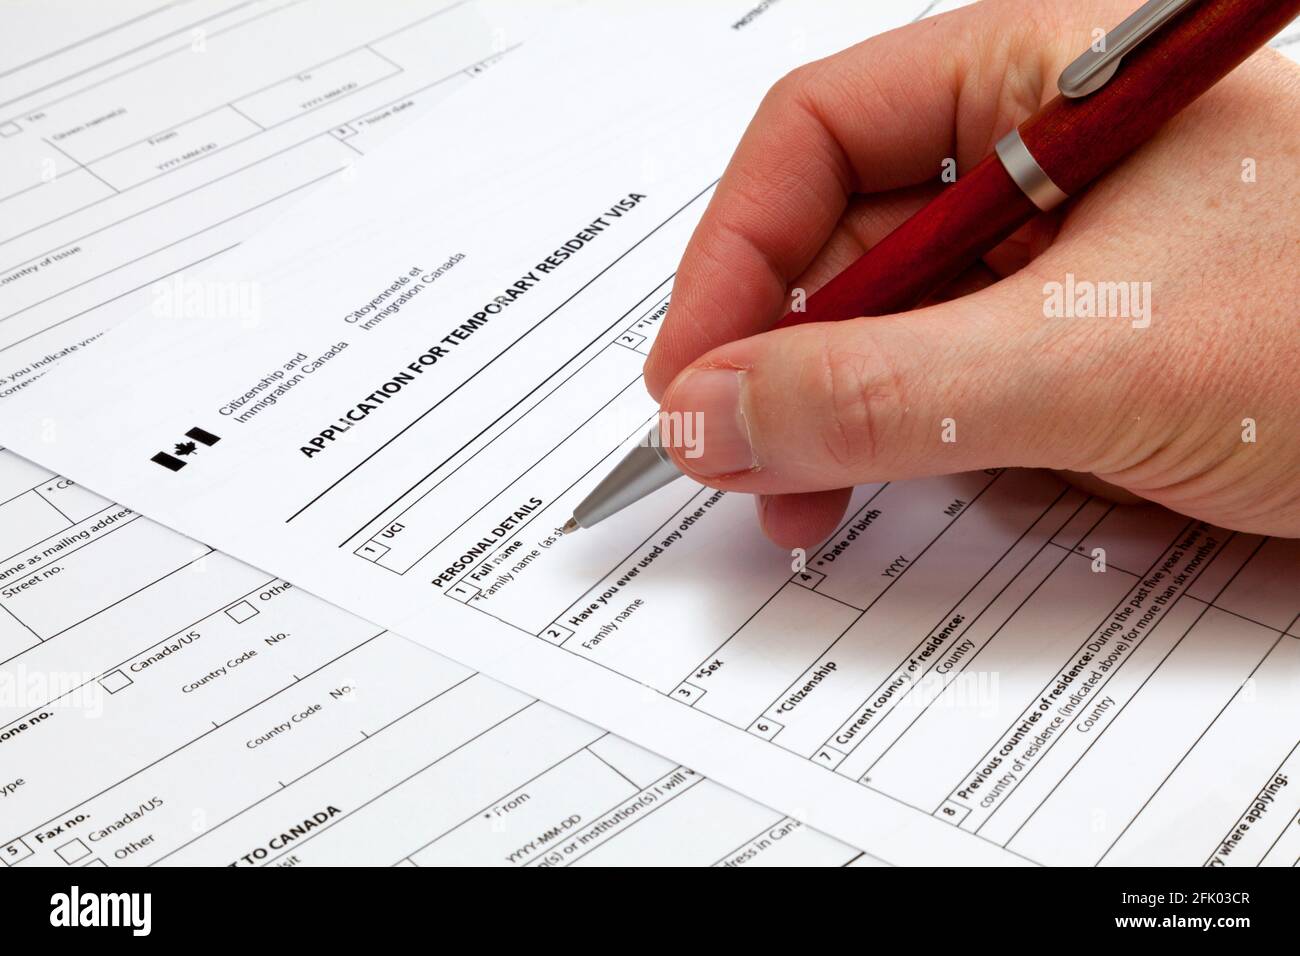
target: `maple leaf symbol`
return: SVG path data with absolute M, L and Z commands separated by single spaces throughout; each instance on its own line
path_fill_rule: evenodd
M 197 446 L 195 442 L 189 441 L 175 444 L 174 450 L 177 455 L 185 456 L 193 454 L 197 452 Z

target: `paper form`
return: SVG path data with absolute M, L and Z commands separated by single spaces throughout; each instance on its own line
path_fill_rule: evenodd
M 233 246 L 319 182 L 350 173 L 353 162 L 383 138 L 477 76 L 570 3 L 566 0 L 520 3 L 497 0 L 411 0 L 401 3 L 361 4 L 336 0 L 197 0 L 183 4 L 151 2 L 105 5 L 54 2 L 6 7 L 0 14 L 0 42 L 9 42 L 0 69 L 0 399 L 25 386 L 69 350 L 85 347 L 113 323 L 142 307 L 160 282 L 183 295 L 185 271 Z M 255 304 L 237 296 L 200 304 L 215 317 L 244 320 Z
M 673 23 L 580 28 L 523 49 L 402 139 L 403 150 L 369 157 L 353 183 L 333 185 L 210 269 L 207 282 L 257 281 L 263 305 L 262 323 L 162 323 L 147 315 L 0 408 L 11 445 L 225 550 L 277 571 L 369 618 L 714 777 L 891 862 L 1172 863 L 1293 863 L 1298 855 L 1294 771 L 1300 662 L 1295 544 L 1241 536 L 1153 509 L 1115 509 L 1033 473 L 993 472 L 858 489 L 849 519 L 799 572 L 759 538 L 748 501 L 678 482 L 599 528 L 560 542 L 554 530 L 654 412 L 639 383 L 640 365 L 668 302 L 672 269 L 731 146 L 762 92 L 785 68 L 907 19 L 906 11 L 788 2 L 722 16 L 714 8 L 676 12 Z M 628 58 L 625 35 L 641 50 L 673 49 L 671 67 Z M 481 117 L 499 115 L 507 103 L 513 118 L 485 139 Z M 543 74 L 548 82 L 526 103 L 512 93 Z M 464 144 L 440 154 L 433 141 Z
M 668 762 L 493 682 L 0 451 L 0 545 L 8 564 L 0 581 L 0 677 L 5 691 L 0 743 L 9 772 L 0 787 L 0 858 L 8 865 L 479 863 L 538 866 L 612 862 L 738 865 L 872 863 L 871 858 Z M 564 4 L 428 3 L 366 12 L 352 3 L 223 3 L 7 7 L 0 54 L 4 110 L 17 118 L 0 124 L 0 155 L 14 202 L 1 201 L 0 253 L 65 244 L 5 276 L 0 300 L 24 326 L 0 341 L 6 394 L 33 380 L 53 352 L 88 343 L 120 318 L 183 286 L 181 280 L 134 287 L 191 260 L 218 254 L 320 178 L 349 173 L 348 160 L 478 74 Z M 268 44 L 302 32 L 311 34 L 253 70 L 231 68 Z M 190 155 L 182 149 L 195 136 L 212 137 Z M 13 357 L 44 349 L 38 366 Z M 289 79 L 257 88 L 275 70 Z M 77 158 L 54 148 L 75 142 Z M 147 140 L 121 144 L 147 128 Z
M 872 863 L 869 857 L 665 760 L 346 613 L 290 585 L 172 532 L 6 452 L 0 452 L 0 536 L 5 563 L 0 584 L 0 766 L 0 859 L 8 866 L 439 864 L 554 866 L 601 864 L 743 865 Z

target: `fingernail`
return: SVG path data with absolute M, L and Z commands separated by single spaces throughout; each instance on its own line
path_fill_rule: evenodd
M 757 465 L 741 401 L 743 372 L 729 369 L 697 369 L 689 372 L 673 390 L 670 403 L 673 410 L 698 415 L 699 431 L 702 438 L 694 449 L 686 448 L 679 454 L 690 471 L 702 477 L 714 477 L 751 470 Z

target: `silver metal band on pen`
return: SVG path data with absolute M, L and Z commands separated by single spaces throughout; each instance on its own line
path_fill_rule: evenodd
M 1013 129 L 996 144 L 995 150 L 1008 174 L 1038 209 L 1044 212 L 1050 211 L 1069 198 L 1040 166 L 1025 144 L 1017 128 Z
M 1125 56 L 1136 49 L 1194 0 L 1149 0 L 1145 4 L 1067 66 L 1058 77 L 1058 90 L 1065 99 L 1081 99 L 1099 91 L 1114 77 Z M 997 143 L 995 150 L 1008 174 L 1038 209 L 1045 212 L 1054 209 L 1068 198 L 1030 152 L 1017 129 L 1013 129 Z

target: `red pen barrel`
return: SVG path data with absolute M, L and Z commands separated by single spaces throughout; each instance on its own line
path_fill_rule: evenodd
M 1098 91 L 1080 99 L 1055 98 L 1020 127 L 1021 138 L 1042 169 L 1067 194 L 1074 195 L 1152 137 L 1162 125 L 1212 87 L 1300 15 L 1300 0 L 1198 0 L 1122 59 L 1117 73 Z
M 780 328 L 811 322 L 835 321 L 862 316 L 884 315 L 909 309 L 958 275 L 1039 212 L 994 155 L 989 156 L 807 299 L 805 311 L 788 313 L 775 327 Z
M 1116 73 L 1100 90 L 1078 99 L 1056 97 L 1019 127 L 1021 139 L 1043 172 L 1067 195 L 1075 195 L 1151 137 L 1167 121 L 1218 82 L 1300 14 L 1300 0 L 1198 0 L 1125 56 Z M 788 313 L 775 327 L 888 314 L 909 310 L 963 272 L 1040 211 L 1007 172 L 996 153 L 981 162 L 809 298 L 804 311 Z

